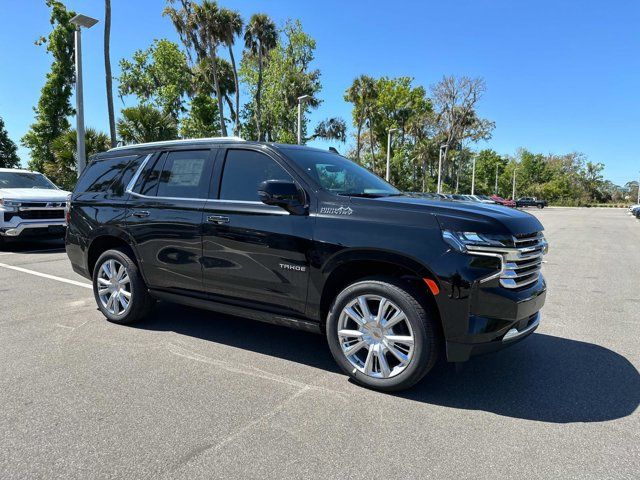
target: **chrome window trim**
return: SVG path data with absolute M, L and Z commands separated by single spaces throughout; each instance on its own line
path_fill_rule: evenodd
M 130 181 L 125 190 L 125 192 L 130 194 L 134 194 L 133 189 L 139 178 L 143 170 L 150 159 L 154 154 L 148 154 L 139 167 Z

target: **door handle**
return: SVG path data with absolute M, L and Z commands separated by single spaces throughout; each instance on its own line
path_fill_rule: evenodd
M 208 222 L 218 224 L 222 224 L 229 223 L 230 220 L 229 217 L 218 215 L 210 215 L 206 218 Z
M 148 211 L 135 211 L 131 214 L 134 216 L 140 218 L 148 217 L 150 214 L 150 212 Z

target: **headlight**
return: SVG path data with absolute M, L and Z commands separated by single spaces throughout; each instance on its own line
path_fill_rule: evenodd
M 467 252 L 467 247 L 507 247 L 508 249 L 510 239 L 501 235 L 485 234 L 474 232 L 456 232 L 448 230 L 443 230 L 442 235 L 445 242 L 446 242 L 456 250 L 462 252 Z
M 0 207 L 4 207 L 5 211 L 6 210 L 12 211 L 21 206 L 20 202 L 13 201 L 11 200 L 7 200 L 0 198 Z

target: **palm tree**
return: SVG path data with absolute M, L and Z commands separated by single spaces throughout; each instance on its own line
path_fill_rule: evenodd
M 220 127 L 222 136 L 227 136 L 226 122 L 224 116 L 223 100 L 220 86 L 217 55 L 217 48 L 221 41 L 222 34 L 219 15 L 219 11 L 216 1 L 204 0 L 202 4 L 197 4 L 193 5 L 193 19 L 195 28 L 199 31 L 200 43 L 205 46 L 207 53 L 211 60 L 211 71 L 214 83 L 214 88 L 216 93 L 220 115 Z
M 64 189 L 71 190 L 74 188 L 77 178 L 77 162 L 76 158 L 77 144 L 77 139 L 76 130 L 69 130 L 54 139 L 51 144 L 51 149 L 53 160 L 45 162 L 43 171 L 55 184 Z M 110 139 L 107 134 L 96 130 L 92 128 L 87 128 L 85 132 L 85 145 L 87 158 L 89 158 L 97 153 L 110 149 Z
M 151 106 L 147 105 L 137 105 L 139 106 L 122 109 L 122 118 L 117 121 L 117 129 L 120 136 L 123 141 L 128 144 L 133 143 L 141 143 L 176 139 L 178 135 L 178 131 L 176 122 L 170 114 L 166 114 Z
M 255 98 L 255 116 L 258 141 L 262 140 L 261 129 L 261 97 L 263 66 L 263 57 L 276 46 L 277 40 L 277 30 L 273 21 L 265 14 L 254 14 L 246 27 L 244 37 L 246 49 L 253 55 L 258 57 L 258 80 Z
M 111 18 L 111 4 L 110 0 L 105 0 L 105 16 L 104 39 L 104 51 L 105 73 L 107 97 L 110 138 L 111 147 L 115 147 L 117 143 L 116 135 L 112 85 L 112 78 L 110 56 L 110 40 Z
M 228 48 L 232 68 L 235 87 L 235 105 L 234 116 L 235 118 L 234 135 L 239 135 L 240 128 L 239 115 L 239 83 L 238 79 L 237 68 L 233 51 L 233 47 L 236 37 L 241 35 L 243 30 L 243 21 L 239 13 L 236 11 L 225 8 L 220 8 L 218 15 L 220 28 L 221 40 Z
M 177 9 L 171 6 L 177 0 L 167 0 L 168 5 L 162 13 L 170 18 L 176 30 L 181 41 L 186 48 L 188 57 L 192 67 L 204 65 L 210 65 L 220 115 L 219 116 L 221 135 L 227 136 L 226 124 L 223 109 L 223 105 L 218 72 L 217 48 L 221 41 L 219 18 L 219 10 L 216 1 L 204 0 L 202 4 L 193 3 L 189 0 L 180 0 L 181 8 Z

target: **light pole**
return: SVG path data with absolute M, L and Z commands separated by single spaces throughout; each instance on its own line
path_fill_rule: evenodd
M 392 132 L 398 131 L 397 130 L 397 128 L 392 128 L 388 130 L 388 140 L 387 151 L 386 172 L 385 179 L 388 183 L 390 180 L 390 166 L 391 146 Z
M 444 144 L 440 146 L 439 153 L 438 174 L 437 191 L 437 193 L 441 193 L 441 183 L 442 163 L 443 151 L 447 146 L 447 144 Z
M 96 24 L 98 20 L 84 15 L 78 14 L 69 21 L 76 26 L 75 33 L 75 53 L 76 89 L 76 101 L 77 145 L 76 157 L 78 177 L 82 172 L 86 163 L 85 141 L 84 118 L 83 102 L 82 65 L 81 32 L 81 27 L 90 28 Z
M 302 134 L 301 130 L 302 120 L 302 111 L 301 106 L 302 102 L 310 98 L 310 95 L 303 95 L 299 97 L 298 98 L 298 112 L 297 135 L 297 144 L 301 146 L 302 140 Z
M 640 204 L 640 179 L 639 177 L 638 184 L 638 194 L 637 203 Z
M 476 159 L 476 155 L 473 156 L 472 169 L 472 178 L 471 195 L 474 195 L 475 185 L 475 179 Z
M 513 175 L 513 179 L 512 196 L 512 200 L 516 201 L 515 200 L 516 181 L 516 168 L 514 167 Z
M 495 183 L 495 194 L 497 197 L 498 193 L 498 164 L 496 164 L 496 168 Z

